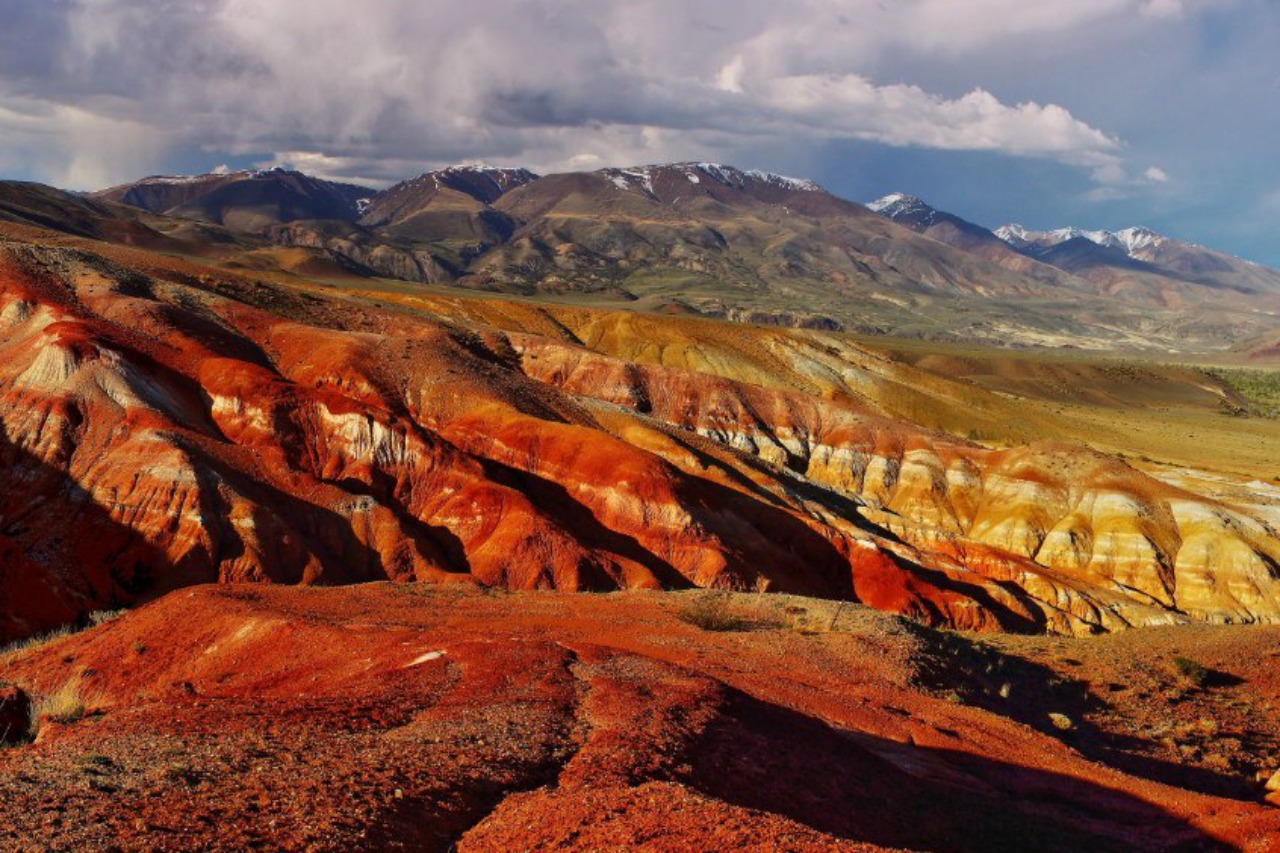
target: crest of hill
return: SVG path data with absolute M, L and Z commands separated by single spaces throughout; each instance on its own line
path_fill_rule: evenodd
M 330 220 L 353 221 L 359 217 L 362 201 L 375 195 L 376 191 L 367 187 L 322 180 L 297 171 L 275 169 L 182 177 L 156 176 L 96 193 L 95 197 L 128 204 L 161 214 L 217 224 L 241 231 L 256 233 L 276 225 L 303 220 Z
M 395 185 L 372 197 L 363 209 L 360 224 L 367 228 L 384 231 L 393 236 L 429 242 L 462 238 L 485 243 L 507 239 L 516 225 L 508 217 L 492 209 L 491 205 L 508 192 L 537 180 L 539 176 L 528 169 L 460 165 L 426 173 Z

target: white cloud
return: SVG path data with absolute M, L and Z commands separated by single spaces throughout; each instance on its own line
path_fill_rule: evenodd
M 724 91 L 736 93 L 741 93 L 743 90 L 741 81 L 745 71 L 745 63 L 742 55 L 736 55 L 733 59 L 722 67 L 716 75 L 716 87 Z
M 1093 179 L 1097 185 L 1086 193 L 1085 197 L 1091 201 L 1098 202 L 1114 201 L 1129 198 L 1145 188 L 1170 182 L 1172 177 L 1162 168 L 1155 166 L 1149 167 L 1138 176 L 1131 175 L 1118 159 L 1113 163 L 1094 170 Z
M 1062 106 L 1027 103 L 1007 105 L 980 88 L 961 97 L 950 100 L 910 85 L 877 86 L 857 75 L 835 76 L 804 75 L 763 82 L 757 90 L 765 113 L 785 127 L 799 125 L 823 136 L 849 136 L 893 144 L 949 149 L 1000 151 L 1023 156 L 1049 156 L 1084 165 L 1098 165 L 1120 146 L 1117 140 L 1074 117 Z
M 1143 15 L 1155 18 L 1181 18 L 1184 13 L 1182 0 L 1148 0 L 1143 6 L 1141 11 Z

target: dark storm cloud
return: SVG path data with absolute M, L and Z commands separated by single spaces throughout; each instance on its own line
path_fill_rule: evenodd
M 164 0 L 73 0 L 35 5 L 4 1 L 13 21 L 0 95 L 7 116 L 45 113 L 48 127 L 94 125 L 117 140 L 148 138 L 144 151 L 197 145 L 216 152 L 338 158 L 376 173 L 386 160 L 435 161 L 443 152 L 466 151 L 472 156 L 515 155 L 541 167 L 693 154 L 718 135 L 736 134 L 743 139 L 781 134 L 868 139 L 899 145 L 1004 151 L 1117 170 L 1116 140 L 1059 107 L 1032 102 L 1007 105 L 980 88 L 949 99 L 913 85 L 879 85 L 867 73 L 881 50 L 936 51 L 940 45 L 928 33 L 945 28 L 947 51 L 976 49 L 1011 27 L 994 16 L 955 16 L 955 3 L 920 0 L 894 6 L 912 8 L 887 15 L 878 2 L 679 3 L 650 0 L 623 4 L 556 0 L 462 4 L 383 0 L 359 6 L 327 0 L 168 2 Z M 41 177 L 67 181 L 79 162 L 81 179 L 90 179 L 94 162 L 103 179 L 126 177 L 132 162 L 119 164 L 65 143 L 36 164 Z M 1141 6 L 1140 0 L 1086 0 L 1080 9 L 1025 15 L 1015 29 L 1041 33 Z
M 1169 123 L 1170 98 L 1185 90 L 1204 100 L 1176 111 L 1225 110 L 1245 104 L 1238 92 L 1210 90 L 1205 68 L 1265 59 L 1271 5 L 1258 0 L 825 0 L 706 0 L 694 3 L 671 0 L 493 0 L 469 3 L 406 0 L 96 0 L 0 1 L 0 173 L 76 187 L 96 187 L 181 164 L 286 163 L 334 177 L 385 181 L 456 160 L 486 159 L 548 170 L 695 158 L 740 160 L 744 165 L 797 170 L 842 188 L 833 153 L 882 146 L 905 164 L 918 152 L 978 153 L 1076 175 L 1075 201 L 1102 206 L 1192 193 L 1199 165 L 1193 153 L 1174 156 L 1180 140 L 1203 138 L 1206 129 Z M 1274 113 L 1254 93 L 1251 119 Z M 1239 41 L 1248 35 L 1258 55 L 1240 58 Z M 1145 130 L 1160 123 L 1163 140 Z

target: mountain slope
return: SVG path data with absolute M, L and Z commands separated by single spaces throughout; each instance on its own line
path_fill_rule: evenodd
M 1143 227 L 1130 228 L 1115 232 L 1067 228 L 1050 231 L 1032 231 L 1015 224 L 1002 227 L 995 233 L 1019 251 L 1053 264 L 1099 278 L 1108 274 L 1106 270 L 1131 270 L 1165 276 L 1180 281 L 1204 286 L 1208 291 L 1224 291 L 1229 295 L 1273 298 L 1280 293 L 1280 272 L 1201 246 L 1170 238 Z
M 878 213 L 929 237 L 993 260 L 1002 266 L 1111 300 L 1113 305 L 1140 306 L 1172 312 L 1166 322 L 1192 322 L 1183 335 L 1217 348 L 1261 334 L 1280 305 L 1280 273 L 1210 250 L 1164 237 L 1146 228 L 1130 228 L 1115 233 L 1068 228 L 1051 231 L 1032 231 L 1017 225 L 1006 225 L 992 232 L 903 193 L 895 193 L 869 204 Z M 1201 323 L 1192 318 L 1210 316 L 1222 322 Z M 1204 312 L 1205 305 L 1213 305 L 1214 312 Z
M 0 749 L 1 839 L 12 848 L 239 851 L 248 850 L 487 852 L 522 850 L 750 850 L 765 853 L 886 853 L 904 850 L 990 851 L 1261 850 L 1280 830 L 1280 811 L 1256 798 L 1251 776 L 1280 757 L 1272 708 L 1280 697 L 1271 659 L 1280 631 L 1211 628 L 1132 632 L 1102 639 L 1000 638 L 1019 655 L 871 612 L 802 598 L 748 594 L 502 595 L 371 583 L 352 589 L 233 586 L 192 588 L 86 632 L 0 658 L 5 676 L 37 697 L 79 687 L 86 695 L 83 719 L 43 719 L 38 742 Z M 1189 691 L 1157 664 L 1179 653 L 1192 654 L 1235 684 Z M 717 603 L 750 627 L 711 633 L 679 618 L 693 608 Z
M 862 314 L 892 311 L 894 299 L 913 305 L 929 299 L 984 295 L 1046 294 L 1045 285 L 894 226 L 859 205 L 838 198 L 809 183 L 709 164 L 674 165 L 549 176 L 503 196 L 495 205 L 524 224 L 507 243 L 482 256 L 470 267 L 471 279 L 486 286 L 512 287 L 526 291 L 614 291 L 683 301 L 705 311 L 723 313 L 728 306 L 767 313 L 807 309 L 847 323 L 854 315 L 846 300 L 857 293 Z
M 1032 255 L 1018 251 L 998 235 L 980 226 L 947 212 L 934 208 L 919 198 L 902 193 L 894 193 L 867 204 L 869 209 L 929 238 L 976 255 L 1002 267 L 1027 276 L 1064 292 L 1087 290 L 1087 285 L 1070 275 L 1070 271 L 1040 262 Z
M 395 185 L 373 197 L 363 212 L 361 223 L 372 228 L 388 228 L 398 231 L 406 230 L 406 223 L 420 218 L 434 207 L 445 209 L 466 209 L 479 218 L 500 197 L 511 190 L 536 180 L 538 176 L 526 169 L 512 169 L 476 166 L 455 166 L 421 175 Z M 427 233 L 436 236 L 428 227 Z M 470 199 L 470 205 L 462 199 Z

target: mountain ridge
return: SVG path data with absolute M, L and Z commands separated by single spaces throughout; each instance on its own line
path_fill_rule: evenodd
M 687 311 L 742 320 L 1027 345 L 1133 346 L 1150 349 L 1220 348 L 1269 333 L 1268 310 L 1280 311 L 1280 273 L 1137 230 L 1110 237 L 1107 246 L 1088 241 L 1018 249 L 985 228 L 911 199 L 914 214 L 883 199 L 866 208 L 808 181 L 715 163 L 688 162 L 541 175 L 519 168 L 461 165 L 425 173 L 380 191 L 339 187 L 337 203 L 324 183 L 310 189 L 284 169 L 185 178 L 161 177 L 107 191 L 117 199 L 148 192 L 186 200 L 169 213 L 242 230 L 278 245 L 322 253 L 351 273 L 501 292 L 628 304 L 639 310 Z M 1225 296 L 1224 310 L 1211 316 L 1194 308 Z M 265 200 L 256 197 L 264 185 L 285 187 Z M 258 188 L 238 208 L 238 187 Z M 309 202 L 290 202 L 299 187 Z

